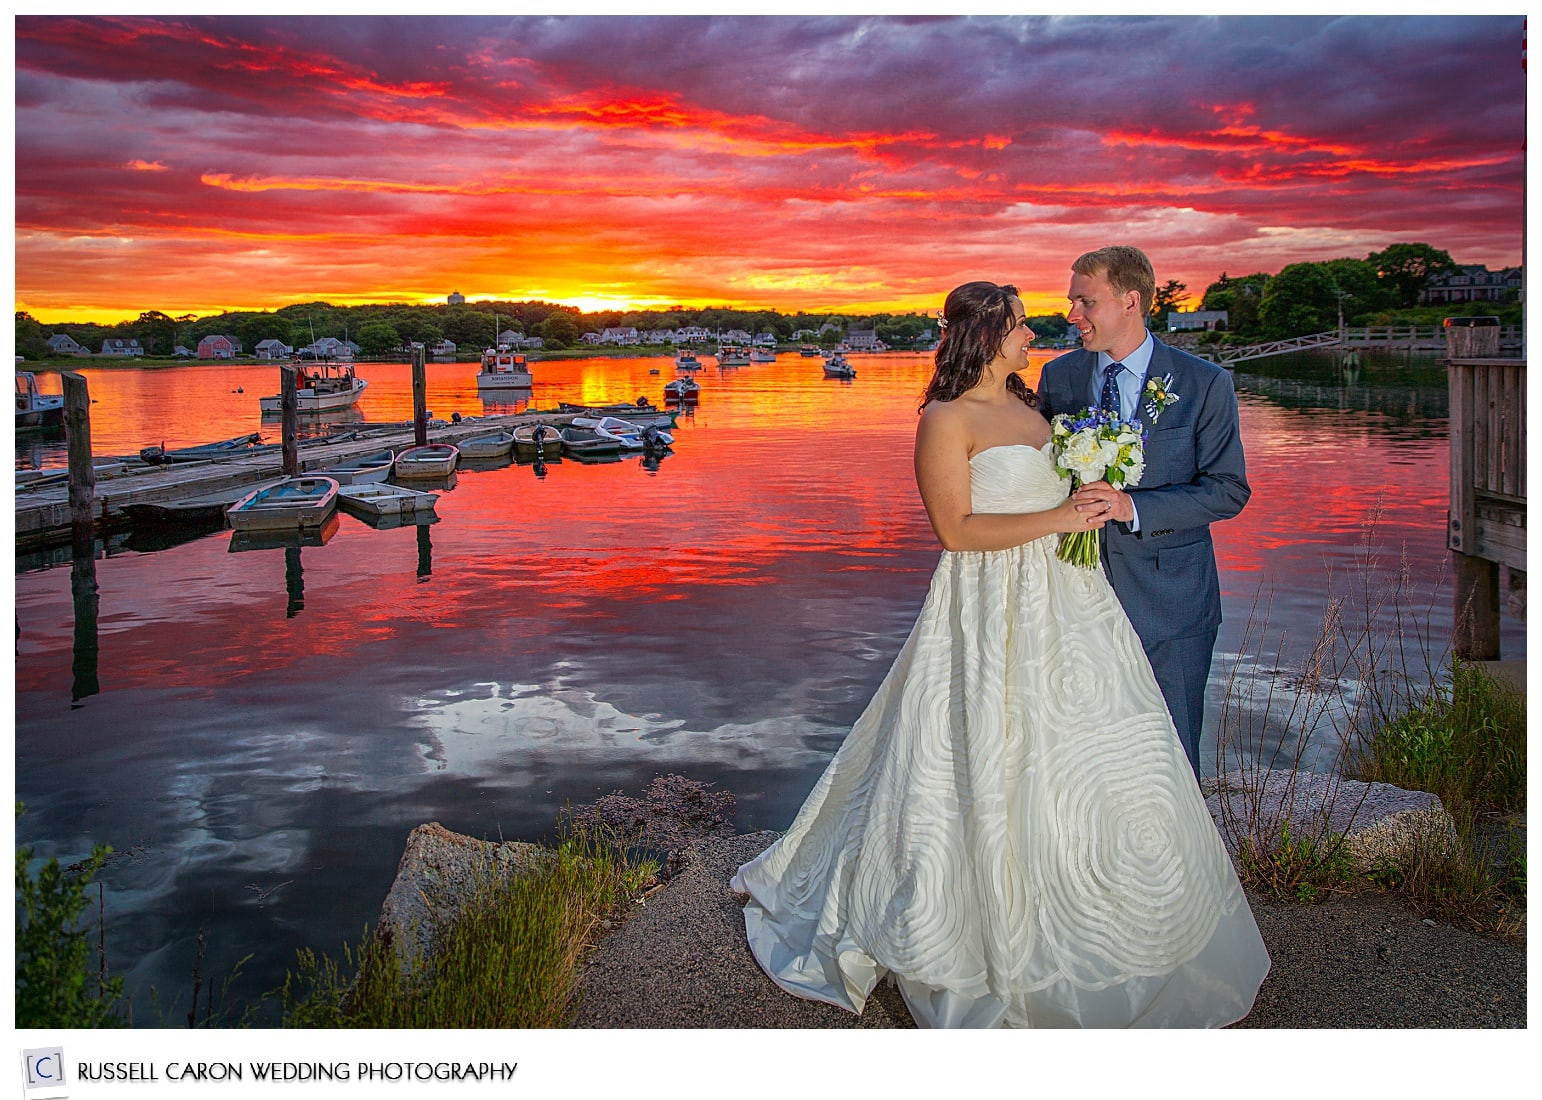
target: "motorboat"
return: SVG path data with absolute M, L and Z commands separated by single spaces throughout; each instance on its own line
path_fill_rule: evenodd
M 674 427 L 679 413 L 678 409 L 663 408 L 652 404 L 646 396 L 641 396 L 636 404 L 616 403 L 599 406 L 589 406 L 566 403 L 559 403 L 559 411 L 564 414 L 589 417 L 613 416 L 643 427 L 654 426 L 662 428 Z
M 673 435 L 665 430 L 654 426 L 642 427 L 635 423 L 612 416 L 596 417 L 575 417 L 572 423 L 574 427 L 591 429 L 602 436 L 610 436 L 620 440 L 623 450 L 636 451 L 662 449 L 673 445 Z
M 341 486 L 337 503 L 351 514 L 368 519 L 431 512 L 438 498 L 438 494 L 386 483 Z
M 15 423 L 17 429 L 40 429 L 63 426 L 64 421 L 63 395 L 45 395 L 38 390 L 34 374 L 28 371 L 16 371 L 16 416 Z
M 518 390 L 527 390 L 533 387 L 533 376 L 524 353 L 515 352 L 505 345 L 484 349 L 480 370 L 477 376 L 478 392 L 509 389 Z
M 623 448 L 621 440 L 612 435 L 603 435 L 591 428 L 569 426 L 561 429 L 560 434 L 564 452 L 579 457 L 607 455 L 617 455 Z
M 717 363 L 720 368 L 746 366 L 751 363 L 751 355 L 747 348 L 737 345 L 720 345 L 716 354 Z
M 856 372 L 843 355 L 837 352 L 823 363 L 823 370 L 826 377 L 831 378 L 850 380 L 856 378 Z
M 752 348 L 750 352 L 750 359 L 752 363 L 776 362 L 777 358 L 777 353 L 775 348 L 759 347 Z
M 399 479 L 428 478 L 443 478 L 454 471 L 460 452 L 456 446 L 448 444 L 428 444 L 405 449 L 396 455 L 393 471 L 394 476 Z
M 384 482 L 392 471 L 394 460 L 393 452 L 389 448 L 339 462 L 315 472 L 334 478 L 340 485 L 377 483 Z
M 356 377 L 352 363 L 341 364 L 329 361 L 297 362 L 299 374 L 296 398 L 298 413 L 313 413 L 345 408 L 355 404 L 368 384 L 366 380 Z M 262 414 L 275 415 L 282 413 L 282 394 L 259 397 L 259 407 Z
M 458 445 L 461 458 L 469 460 L 480 459 L 494 459 L 506 457 L 511 453 L 514 443 L 514 434 L 507 430 L 500 430 L 489 434 L 461 440 Z
M 676 355 L 675 363 L 677 371 L 692 372 L 702 369 L 702 364 L 694 354 L 687 350 L 682 350 Z
M 238 531 L 269 530 L 289 530 L 310 527 L 319 527 L 334 510 L 339 489 L 338 482 L 330 477 L 308 475 L 286 478 L 250 491 L 227 509 L 226 516 L 232 528 Z
M 685 377 L 667 383 L 664 388 L 665 404 L 695 404 L 699 402 L 700 386 L 693 378 Z
M 515 451 L 520 456 L 533 458 L 538 455 L 547 458 L 558 458 L 562 450 L 562 442 L 560 430 L 556 425 L 543 424 L 520 425 L 513 430 L 513 443 Z
M 820 357 L 821 351 L 816 345 L 804 344 L 799 347 L 799 355 L 806 358 L 813 358 Z

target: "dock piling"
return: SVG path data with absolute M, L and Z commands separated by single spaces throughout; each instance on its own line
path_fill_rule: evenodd
M 426 378 L 426 348 L 416 343 L 411 348 L 411 365 L 414 418 L 414 440 L 416 446 L 425 446 L 427 441 Z
M 75 558 L 94 556 L 94 518 L 93 513 L 95 480 L 90 427 L 90 400 L 87 380 L 80 373 L 67 371 L 62 373 L 66 433 L 70 515 Z
M 298 404 L 297 395 L 297 368 L 293 365 L 281 365 L 281 405 L 282 463 L 284 475 L 288 477 L 298 476 L 300 472 L 297 423 Z

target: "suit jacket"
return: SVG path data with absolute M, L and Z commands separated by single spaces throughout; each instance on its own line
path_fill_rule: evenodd
M 1108 523 L 1102 530 L 1102 558 L 1108 577 L 1143 645 L 1213 631 L 1221 621 L 1219 586 L 1209 523 L 1237 515 L 1249 499 L 1234 384 L 1228 370 L 1153 339 L 1154 346 L 1146 378 L 1172 376 L 1171 392 L 1178 396 L 1154 422 L 1148 416 L 1144 394 L 1134 416 L 1148 427 L 1143 477 L 1130 491 L 1141 526 L 1137 533 L 1122 523 Z M 1097 353 L 1079 350 L 1057 358 L 1044 366 L 1039 385 L 1040 410 L 1047 418 L 1098 404 Z

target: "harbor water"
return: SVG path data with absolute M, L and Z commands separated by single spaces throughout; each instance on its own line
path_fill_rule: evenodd
M 247 1003 L 280 984 L 301 946 L 335 954 L 375 920 L 410 829 L 429 820 L 480 838 L 541 839 L 565 809 L 673 772 L 729 789 L 738 797 L 737 828 L 784 828 L 896 655 L 918 610 L 938 555 L 910 470 L 917 403 L 931 369 L 925 354 L 852 355 L 855 381 L 824 380 L 818 361 L 785 353 L 774 363 L 700 372 L 701 405 L 680 417 L 674 451 L 660 462 L 513 464 L 459 473 L 430 526 L 377 530 L 343 515 L 321 545 L 234 552 L 228 530 L 176 543 L 110 538 L 94 566 L 100 594 L 94 623 L 77 621 L 68 554 L 18 557 L 16 589 L 16 798 L 26 804 L 17 841 L 70 864 L 102 842 L 115 850 L 104 872 L 108 965 L 128 978 L 136 1026 L 185 1025 L 201 932 L 204 978 L 219 983 L 245 958 L 228 1003 Z M 1450 633 L 1450 587 L 1430 593 L 1446 559 L 1447 431 L 1444 374 L 1431 360 L 1374 360 L 1349 373 L 1321 354 L 1249 365 L 1236 374 L 1253 499 L 1239 518 L 1215 526 L 1225 617 L 1212 674 L 1207 749 L 1237 655 L 1261 648 L 1278 671 L 1319 627 L 1327 598 L 1352 582 L 1369 536 L 1391 567 L 1406 559 L 1434 634 Z M 190 445 L 259 430 L 276 441 L 278 422 L 259 419 L 257 397 L 278 390 L 274 366 L 87 367 L 96 454 L 130 454 L 149 444 Z M 531 408 L 661 397 L 674 365 L 667 357 L 536 362 Z M 359 365 L 369 385 L 357 409 L 326 423 L 406 420 L 411 414 L 410 368 L 400 363 Z M 473 364 L 429 364 L 428 404 L 436 417 L 480 415 Z M 35 436 L 17 440 L 17 466 L 63 465 L 63 441 Z M 1504 656 L 1524 656 L 1524 626 L 1505 617 Z

